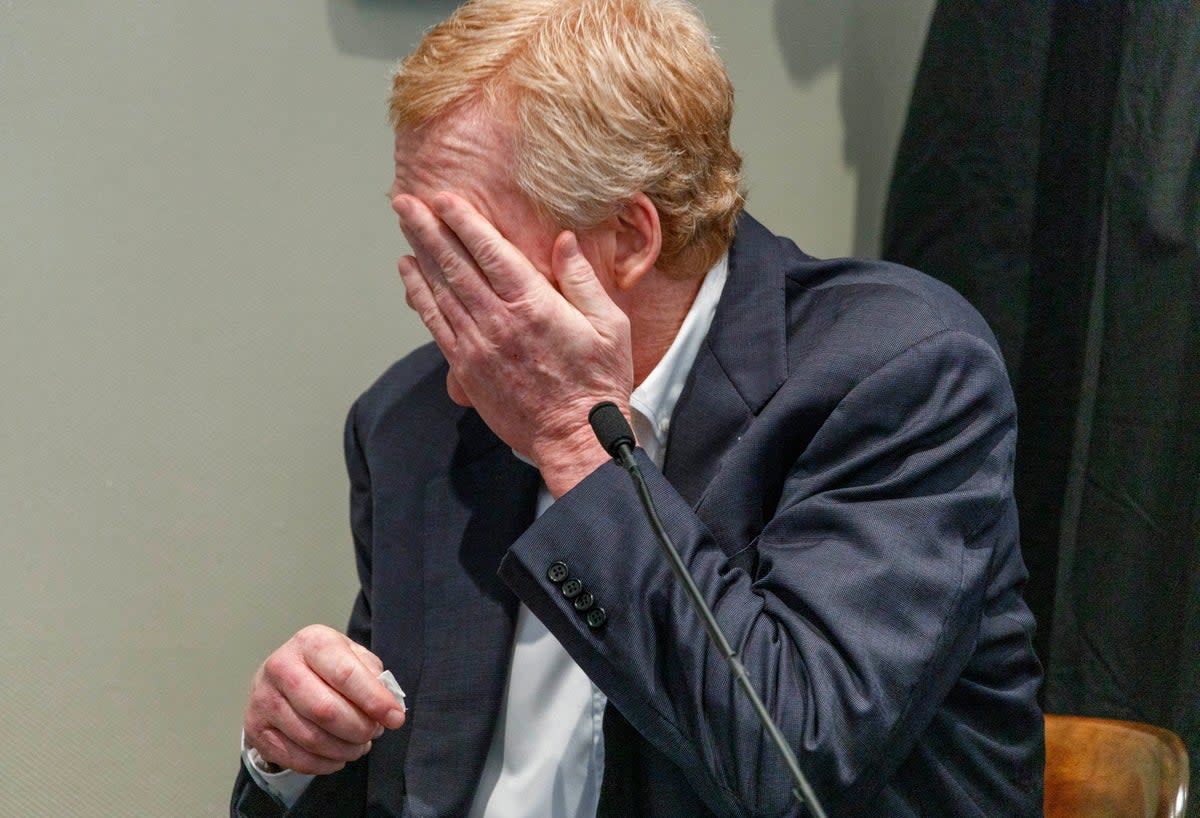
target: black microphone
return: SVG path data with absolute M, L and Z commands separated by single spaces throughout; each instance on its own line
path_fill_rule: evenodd
M 598 440 L 606 451 L 615 459 L 620 461 L 622 451 L 631 451 L 635 443 L 634 435 L 625 417 L 616 405 L 608 400 L 595 405 L 589 413 L 588 419 Z
M 743 666 L 723 633 L 659 518 L 651 495 L 632 452 L 634 435 L 622 412 L 613 402 L 605 401 L 595 405 L 589 413 L 589 421 L 600 444 L 631 476 L 649 522 L 677 579 L 682 583 L 691 602 L 714 644 L 726 659 L 734 676 L 751 701 L 762 725 L 782 755 L 796 785 L 792 795 L 808 806 L 813 818 L 828 818 L 800 767 L 795 755 L 751 684 Z

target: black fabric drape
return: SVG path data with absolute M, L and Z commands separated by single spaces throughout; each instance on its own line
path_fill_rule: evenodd
M 1025 554 L 1031 575 L 1026 595 L 1039 620 L 1038 649 L 1048 671 L 1044 693 L 1047 711 L 1134 719 L 1168 727 L 1183 735 L 1193 759 L 1192 793 L 1200 793 L 1200 3 L 1179 0 L 981 3 L 975 0 L 941 0 L 935 10 L 895 168 L 885 220 L 882 254 L 940 277 L 966 294 L 996 330 L 1017 392 L 1020 428 L 1016 484 Z

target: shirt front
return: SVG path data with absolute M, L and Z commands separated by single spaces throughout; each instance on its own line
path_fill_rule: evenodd
M 604 766 L 603 715 L 607 701 L 555 638 L 524 604 L 519 604 L 508 681 L 489 751 L 468 818 L 595 818 Z M 661 467 L 669 432 L 670 418 L 711 322 L 728 274 L 728 255 L 724 255 L 707 273 L 680 328 L 664 356 L 629 398 L 636 440 L 653 462 Z M 243 735 L 243 757 L 253 781 L 290 809 L 299 799 L 313 777 L 286 770 L 271 775 L 260 768 L 254 754 L 248 752 Z M 554 502 L 543 483 L 538 496 L 537 515 L 541 514 Z

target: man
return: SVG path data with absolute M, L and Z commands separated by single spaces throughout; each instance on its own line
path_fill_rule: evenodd
M 1032 652 L 1011 488 L 1015 420 L 1010 392 L 992 334 L 956 294 L 915 272 L 878 262 L 814 260 L 741 213 L 740 160 L 728 142 L 733 90 L 703 26 L 683 0 L 477 0 L 431 31 L 396 73 L 390 109 L 397 136 L 393 206 L 413 252 L 398 264 L 408 298 L 435 340 L 391 368 L 352 408 L 345 439 L 361 589 L 345 636 L 317 625 L 303 630 L 266 660 L 256 675 L 244 722 L 244 767 L 233 796 L 233 815 L 578 816 L 801 815 L 785 768 L 661 556 L 626 475 L 597 444 L 586 419 L 593 404 L 611 399 L 634 421 L 641 463 L 667 529 L 831 816 L 1024 816 L 1041 814 L 1041 716 L 1034 700 L 1041 672 Z M 386 666 L 409 695 L 406 714 L 376 678 Z

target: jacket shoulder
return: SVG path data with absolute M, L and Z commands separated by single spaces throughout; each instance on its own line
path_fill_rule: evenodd
M 999 353 L 998 346 L 990 329 L 976 310 L 953 288 L 918 271 L 892 262 L 853 258 L 824 260 L 812 259 L 794 266 L 786 277 L 790 300 L 831 324 L 859 324 L 862 328 L 889 332 L 901 342 L 913 343 L 941 332 L 955 331 L 976 337 Z
M 387 368 L 356 400 L 351 410 L 352 420 L 366 438 L 379 427 L 393 425 L 399 420 L 402 426 L 417 428 L 430 428 L 440 417 L 443 421 L 460 416 L 461 409 L 450 400 L 446 391 L 447 362 L 435 345 L 431 343 L 419 347 Z
M 999 347 L 992 332 L 977 311 L 955 289 L 916 270 L 892 262 L 858 258 L 820 259 L 807 254 L 789 239 L 774 234 L 746 214 L 739 223 L 734 248 L 739 266 L 750 268 L 751 275 L 768 279 L 772 286 L 782 286 L 790 362 L 794 365 L 804 353 L 828 352 L 834 360 L 851 358 L 871 370 L 900 352 L 946 331 L 978 340 L 1000 357 Z

